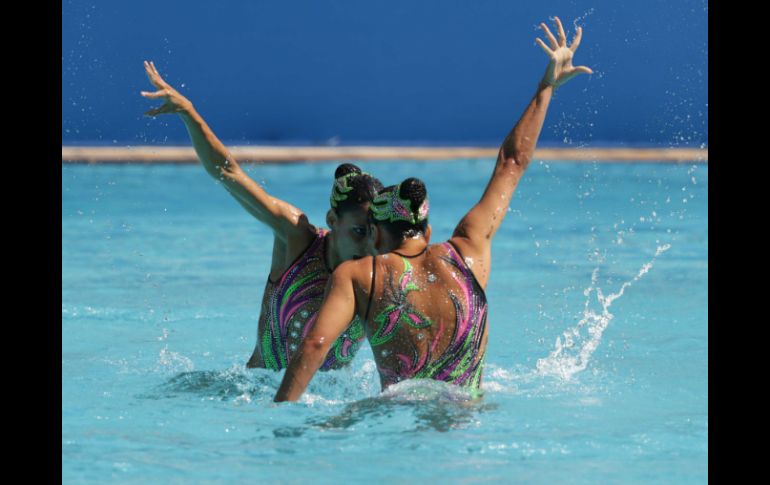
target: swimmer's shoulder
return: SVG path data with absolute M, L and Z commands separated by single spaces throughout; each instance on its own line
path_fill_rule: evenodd
M 333 276 L 337 281 L 344 280 L 350 280 L 354 285 L 361 286 L 367 285 L 370 283 L 372 271 L 373 257 L 371 256 L 366 256 L 359 259 L 345 261 L 334 269 Z

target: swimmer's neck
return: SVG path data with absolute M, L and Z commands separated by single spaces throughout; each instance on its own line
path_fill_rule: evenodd
M 332 272 L 341 264 L 347 260 L 340 257 L 339 250 L 337 243 L 337 233 L 332 229 L 328 233 L 324 247 L 324 252 L 323 256 L 327 269 Z
M 381 244 L 377 249 L 379 254 L 384 254 L 395 251 L 402 254 L 408 255 L 417 254 L 424 250 L 429 243 L 429 235 L 420 234 L 414 237 L 410 237 L 399 240 L 394 240 L 384 233 Z M 339 255 L 337 249 L 334 231 L 330 231 L 328 235 L 324 251 L 324 258 L 328 269 L 332 271 L 344 261 Z
M 382 254 L 392 252 L 396 252 L 405 255 L 416 255 L 425 249 L 429 242 L 423 234 L 418 234 L 417 236 L 405 238 L 398 241 L 388 240 L 390 238 L 384 238 L 382 247 L 378 248 L 379 252 Z
M 335 232 L 331 229 L 328 234 L 326 239 L 326 243 L 324 247 L 324 252 L 323 256 L 325 261 L 326 267 L 332 272 L 338 266 L 343 262 L 338 253 L 335 236 L 336 236 Z

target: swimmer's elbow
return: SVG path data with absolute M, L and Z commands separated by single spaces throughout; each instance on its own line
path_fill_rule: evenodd
M 303 357 L 311 362 L 317 362 L 322 363 L 326 356 L 330 348 L 330 340 L 323 336 L 309 335 L 303 341 L 301 345 L 301 353 Z
M 226 181 L 236 181 L 238 176 L 240 175 L 240 168 L 238 165 L 227 160 L 224 160 L 218 165 L 214 169 L 215 175 L 219 180 Z
M 506 168 L 517 170 L 522 170 L 526 169 L 530 162 L 530 157 L 529 157 L 522 153 L 514 153 L 511 157 L 506 158 L 505 162 Z
M 517 167 L 522 168 L 526 167 L 529 163 L 530 159 L 526 151 L 516 147 L 506 149 L 506 147 L 502 146 L 498 154 L 498 166 L 501 166 L 505 168 Z

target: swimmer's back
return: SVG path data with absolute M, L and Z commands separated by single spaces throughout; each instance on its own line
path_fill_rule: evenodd
M 401 254 L 394 252 L 361 261 L 359 268 L 368 265 L 368 271 L 356 279 L 363 293 L 355 299 L 366 303 L 358 309 L 366 321 L 367 334 L 380 375 L 383 388 L 405 379 L 414 378 L 429 378 L 475 388 L 480 386 L 487 340 L 486 316 L 487 303 L 484 291 L 458 249 L 452 242 L 430 245 L 420 254 Z

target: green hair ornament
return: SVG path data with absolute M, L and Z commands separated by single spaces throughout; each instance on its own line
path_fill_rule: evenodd
M 427 219 L 429 210 L 429 202 L 427 198 L 421 203 L 416 212 L 412 211 L 411 204 L 412 200 L 404 199 L 399 196 L 400 188 L 400 184 L 390 191 L 382 193 L 376 196 L 370 206 L 374 219 L 381 221 L 386 221 L 390 222 L 403 221 L 415 225 Z
M 348 185 L 348 181 L 352 176 L 363 175 L 363 172 L 351 172 L 336 179 L 333 185 L 330 200 L 330 204 L 332 208 L 336 208 L 339 202 L 346 200 L 348 197 L 348 193 L 354 189 Z

